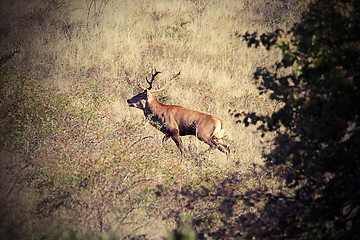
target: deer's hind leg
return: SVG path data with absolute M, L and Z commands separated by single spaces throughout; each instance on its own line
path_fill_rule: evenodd
M 224 143 L 223 139 L 215 137 L 216 136 L 212 136 L 210 140 L 213 146 L 214 146 L 213 148 L 216 148 L 227 155 L 229 158 L 230 152 L 230 148 Z M 210 148 L 212 148 L 212 147 L 211 145 Z
M 211 136 L 199 134 L 198 133 L 197 138 L 200 140 L 209 145 L 209 150 L 208 148 L 207 152 L 211 152 L 212 150 L 217 149 L 224 153 L 229 157 L 230 153 L 230 149 L 224 142 L 222 138 L 215 136 Z

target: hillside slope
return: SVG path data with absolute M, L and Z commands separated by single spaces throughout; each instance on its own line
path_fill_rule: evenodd
M 208 210 L 206 203 L 196 211 L 187 209 L 175 193 L 188 187 L 205 188 L 219 184 L 232 175 L 237 175 L 242 182 L 234 182 L 231 187 L 240 193 L 256 187 L 270 187 L 277 184 L 275 179 L 268 179 L 258 166 L 262 164 L 262 151 L 270 145 L 251 129 L 238 125 L 230 113 L 236 111 L 272 112 L 276 104 L 259 94 L 253 79 L 255 67 L 267 66 L 279 59 L 278 52 L 247 48 L 241 37 L 245 32 L 264 32 L 281 27 L 286 27 L 296 21 L 300 11 L 293 2 L 259 0 L 255 1 L 237 0 L 218 1 L 192 0 L 97 1 L 93 0 L 65 1 L 19 1 L 4 1 L 1 11 L 0 40 L 1 107 L 1 192 L 1 234 L 6 239 L 19 238 L 97 238 L 135 236 L 143 234 L 156 239 L 166 236 L 178 223 L 172 213 L 174 208 L 192 216 Z M 189 153 L 182 161 L 175 144 L 169 141 L 164 149 L 161 145 L 162 134 L 147 123 L 139 110 L 127 107 L 126 100 L 139 92 L 137 84 L 149 76 L 153 68 L 162 71 L 157 83 L 162 86 L 170 76 L 181 70 L 181 74 L 159 98 L 164 103 L 173 104 L 208 113 L 226 120 L 226 140 L 233 152 L 229 160 L 221 152 L 203 153 L 207 146 L 193 137 L 183 137 Z

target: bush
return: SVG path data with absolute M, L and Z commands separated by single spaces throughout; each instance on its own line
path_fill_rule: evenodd
M 279 109 L 269 115 L 245 114 L 244 124 L 261 123 L 259 128 L 265 133 L 277 132 L 273 148 L 269 154 L 265 154 L 267 167 L 275 174 L 286 181 L 286 186 L 291 190 L 291 194 L 279 194 L 271 195 L 255 224 L 260 229 L 249 226 L 249 237 L 254 236 L 261 238 L 268 236 L 279 238 L 302 239 L 359 239 L 359 187 L 353 180 L 359 178 L 359 107 L 355 104 L 359 99 L 359 47 L 359 5 L 357 1 L 325 1 L 319 0 L 311 3 L 301 22 L 288 32 L 278 31 L 263 35 L 251 34 L 243 35 L 250 45 L 271 47 L 276 46 L 281 49 L 283 56 L 273 69 L 259 68 L 255 74 L 262 92 L 268 93 L 272 99 L 281 102 Z

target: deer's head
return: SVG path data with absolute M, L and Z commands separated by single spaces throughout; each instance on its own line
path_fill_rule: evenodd
M 133 107 L 138 108 L 144 111 L 155 98 L 154 93 L 162 91 L 169 85 L 170 81 L 180 75 L 180 72 L 175 75 L 167 81 L 167 82 L 162 88 L 156 89 L 152 89 L 155 78 L 161 72 L 157 72 L 155 68 L 149 81 L 147 77 L 146 76 L 146 80 L 150 87 L 146 88 L 142 87 L 139 83 L 138 86 L 143 92 L 140 93 L 127 100 L 127 102 L 129 105 L 129 107 Z

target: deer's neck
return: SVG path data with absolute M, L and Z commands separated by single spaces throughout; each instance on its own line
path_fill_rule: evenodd
M 154 97 L 152 98 L 147 103 L 147 105 L 145 110 L 144 113 L 146 116 L 151 115 L 157 115 L 161 114 L 162 111 L 165 105 L 158 100 L 158 99 Z

